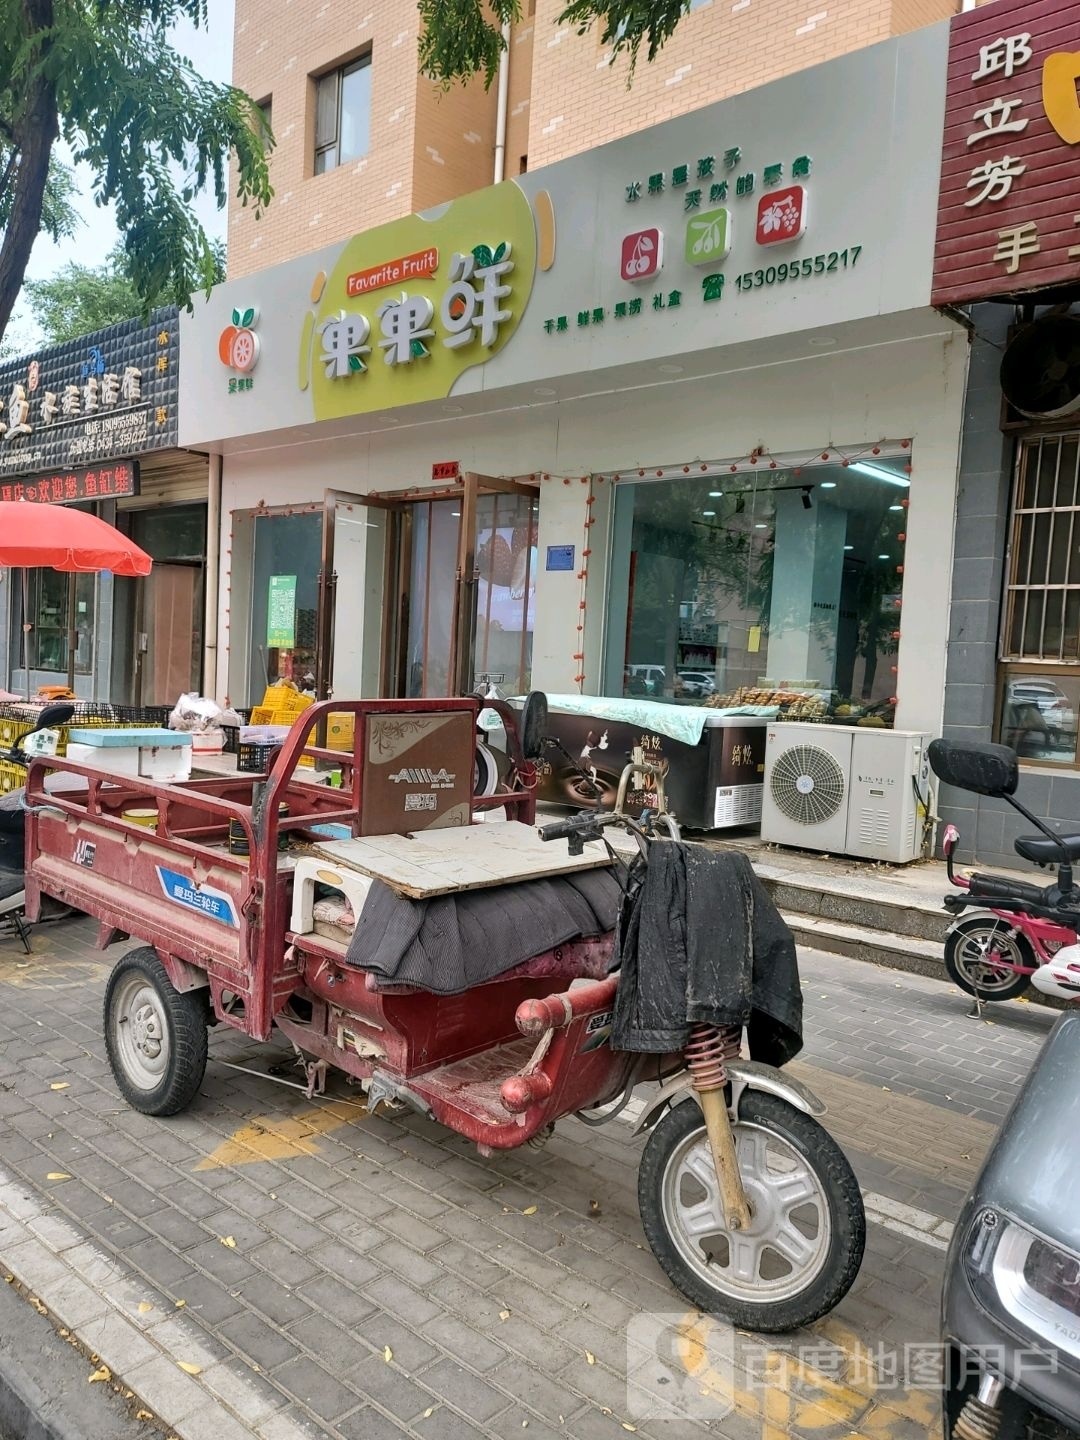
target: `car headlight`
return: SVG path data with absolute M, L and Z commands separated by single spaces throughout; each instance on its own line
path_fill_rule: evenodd
M 1080 1257 L 1053 1243 L 994 1209 L 982 1210 L 971 1226 L 963 1252 L 964 1267 L 975 1294 L 986 1309 L 1002 1309 L 1044 1346 L 1050 1347 L 1072 1368 L 1080 1368 Z

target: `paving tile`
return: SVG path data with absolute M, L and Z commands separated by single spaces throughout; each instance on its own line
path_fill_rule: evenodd
M 362 1396 L 400 1420 L 408 1421 L 436 1402 L 438 1397 L 406 1375 L 392 1363 L 387 1363 L 381 1354 L 365 1359 L 350 1372 L 350 1381 L 360 1392 Z
M 275 1371 L 272 1378 L 277 1385 L 323 1420 L 331 1422 L 353 1410 L 363 1395 L 344 1385 L 327 1370 L 306 1357 L 299 1357 L 285 1363 Z M 355 1379 L 355 1371 L 349 1378 Z

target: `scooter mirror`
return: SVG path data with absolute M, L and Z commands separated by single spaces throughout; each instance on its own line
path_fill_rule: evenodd
M 548 706 L 547 697 L 543 692 L 533 691 L 527 696 L 521 714 L 520 723 L 520 738 L 523 755 L 527 761 L 536 761 L 542 754 L 548 729 Z
M 1019 776 L 1017 756 L 1009 747 L 996 744 L 935 739 L 929 746 L 928 757 L 933 771 L 943 782 L 956 788 L 991 797 L 1002 798 L 1013 795 L 1017 788 Z
M 67 702 L 57 702 L 44 707 L 40 713 L 33 731 L 28 733 L 35 733 L 40 730 L 65 725 L 73 718 L 75 711 L 74 704 Z

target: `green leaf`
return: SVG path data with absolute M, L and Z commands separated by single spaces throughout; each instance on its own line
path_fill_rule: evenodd
M 238 323 L 245 327 L 249 326 L 253 323 L 255 316 L 255 311 L 253 307 L 249 307 L 244 312 L 242 320 Z
M 482 268 L 490 266 L 493 262 L 493 257 L 491 249 L 486 244 L 480 244 L 472 248 L 472 253 L 475 258 L 477 268 Z
M 365 368 L 364 363 L 358 355 L 349 355 L 349 367 L 351 371 L 355 373 L 360 372 L 364 372 Z
M 500 242 L 495 251 L 493 257 L 493 263 L 497 263 L 503 259 L 507 251 L 507 242 Z
M 238 309 L 234 308 L 232 311 L 232 324 L 238 326 L 241 324 L 241 315 Z

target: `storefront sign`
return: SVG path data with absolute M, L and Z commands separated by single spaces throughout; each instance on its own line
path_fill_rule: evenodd
M 514 405 L 549 392 L 553 380 L 670 361 L 869 320 L 887 333 L 894 315 L 929 306 L 949 31 L 931 26 L 748 91 L 453 201 L 219 287 L 182 322 L 189 352 L 212 358 L 234 307 L 258 306 L 263 349 L 254 392 L 228 396 L 218 364 L 188 364 L 184 379 L 183 444 L 204 449 L 227 439 L 298 432 L 315 421 L 372 416 L 371 427 L 408 422 L 408 406 L 425 404 L 427 420 L 464 412 L 522 386 Z M 875 137 L 889 135 L 887 156 Z M 452 396 L 462 409 L 439 407 Z
M 0 498 L 4 501 L 28 501 L 57 504 L 132 496 L 139 494 L 139 463 L 131 460 L 92 468 L 86 467 L 62 471 L 18 481 L 0 480 Z
M 1023 4 L 994 4 L 955 16 L 951 22 L 945 131 L 933 291 L 935 304 L 962 303 L 1049 287 L 1080 280 L 1080 205 L 1074 183 L 1080 159 L 1080 10 L 1072 0 L 1031 0 Z
M 432 469 L 432 480 L 454 480 L 460 477 L 460 463 L 456 461 L 433 462 Z
M 439 262 L 438 248 L 430 247 L 425 250 L 380 264 L 349 275 L 346 284 L 346 292 L 350 298 L 363 295 L 379 289 L 420 279 L 430 278 L 436 272 Z
M 297 577 L 293 575 L 272 575 L 269 580 L 267 620 L 267 647 L 290 649 L 295 646 L 295 626 Z
M 414 214 L 355 237 L 345 245 L 328 277 L 319 270 L 310 285 L 313 307 L 305 319 L 300 338 L 300 388 L 310 392 L 316 418 L 334 418 L 448 395 L 459 375 L 499 351 L 516 328 L 532 287 L 536 256 L 536 235 L 530 203 L 515 184 L 508 182 L 456 199 L 433 221 Z M 369 298 L 371 291 L 392 286 L 401 288 L 379 303 Z
M 179 369 L 179 322 L 175 306 L 154 311 L 149 325 L 131 320 L 37 354 L 0 364 L 0 476 L 19 477 L 48 474 L 50 482 L 63 470 L 65 477 L 79 466 L 96 472 L 99 462 L 177 446 Z

